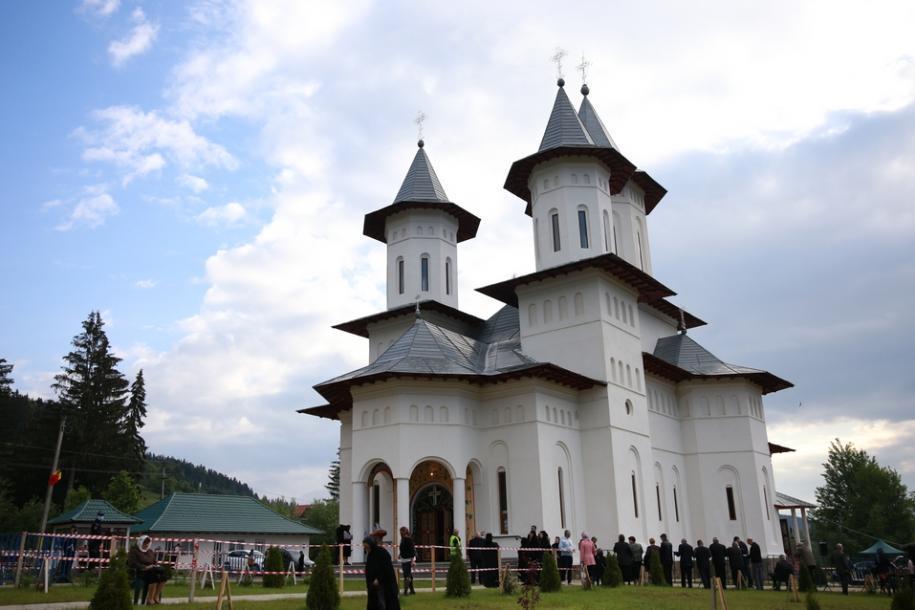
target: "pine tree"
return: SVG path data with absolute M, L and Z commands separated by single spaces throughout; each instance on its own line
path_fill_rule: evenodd
M 470 595 L 471 589 L 470 579 L 465 562 L 460 555 L 451 556 L 446 583 L 446 597 L 466 597 Z
M 111 559 L 108 569 L 103 571 L 97 588 L 89 607 L 90 610 L 132 610 L 131 588 L 128 579 L 125 553 L 118 553 Z
M 284 573 L 286 566 L 283 565 L 283 558 L 281 550 L 277 546 L 272 546 L 267 549 L 264 561 L 264 572 L 280 572 L 277 574 L 265 574 L 262 579 L 263 586 L 269 588 L 283 588 L 286 578 Z
M 322 545 L 310 579 L 306 599 L 306 609 L 311 610 L 336 610 L 340 605 L 340 596 L 335 581 L 331 561 L 330 551 L 326 545 Z
M 337 457 L 331 464 L 329 471 L 329 480 L 327 484 L 325 484 L 325 488 L 329 493 L 332 500 L 339 500 L 340 474 L 340 451 L 338 447 L 337 453 Z
M 649 568 L 652 585 L 665 586 L 668 584 L 666 581 L 660 560 L 660 556 L 659 552 L 653 552 L 650 557 Z
M 11 375 L 14 365 L 8 363 L 5 358 L 0 358 L 0 395 L 12 393 L 12 389 L 13 379 Z
M 555 592 L 561 590 L 561 581 L 555 557 L 552 552 L 547 551 L 543 553 L 542 571 L 540 577 L 540 588 L 541 592 Z
M 91 312 L 82 325 L 82 332 L 73 338 L 72 345 L 74 349 L 65 356 L 62 372 L 55 376 L 54 388 L 68 416 L 64 455 L 68 457 L 61 467 L 68 477 L 68 489 L 72 489 L 77 477 L 94 493 L 101 491 L 108 478 L 104 473 L 92 472 L 123 468 L 123 458 L 103 456 L 136 455 L 131 440 L 123 434 L 128 386 L 127 379 L 116 369 L 120 359 L 113 354 L 104 327 L 104 322 L 98 312 Z
M 623 578 L 622 572 L 617 558 L 615 554 L 609 553 L 607 560 L 607 564 L 602 582 L 604 586 L 613 588 L 618 587 L 622 584 Z
M 140 428 L 144 427 L 147 413 L 145 382 L 142 368 L 137 374 L 130 388 L 130 396 L 124 420 L 124 432 L 131 441 L 137 462 L 143 462 L 146 452 L 145 442 L 140 433 Z

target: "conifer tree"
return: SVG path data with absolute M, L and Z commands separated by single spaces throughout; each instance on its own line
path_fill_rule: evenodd
M 269 588 L 283 588 L 287 576 L 283 573 L 288 566 L 284 566 L 282 553 L 278 546 L 270 546 L 267 550 L 264 562 L 264 572 L 281 572 L 278 574 L 265 574 L 262 579 L 263 586 Z
M 466 597 L 470 595 L 471 589 L 469 574 L 465 563 L 463 559 L 460 555 L 455 555 L 450 558 L 449 569 L 447 574 L 446 587 L 446 597 Z
M 109 502 L 112 506 L 125 513 L 130 514 L 137 512 L 140 508 L 141 496 L 141 490 L 137 484 L 128 472 L 122 470 L 110 480 L 103 494 L 103 498 Z
M 555 557 L 552 552 L 546 551 L 543 555 L 542 569 L 540 577 L 540 586 L 541 592 L 555 592 L 561 590 L 561 581 Z
M 653 552 L 650 557 L 649 568 L 652 585 L 665 586 L 668 584 L 666 581 L 660 560 L 660 552 Z
M 97 588 L 89 606 L 89 610 L 132 610 L 131 589 L 128 580 L 126 561 L 126 553 L 117 553 L 110 561 L 108 569 L 103 571 Z
M 130 396 L 124 420 L 124 430 L 131 443 L 136 460 L 141 463 L 144 459 L 146 450 L 145 442 L 140 433 L 140 429 L 144 426 L 147 413 L 145 382 L 142 368 L 137 374 L 130 388 Z
M 13 379 L 11 375 L 13 369 L 13 365 L 7 362 L 5 358 L 0 358 L 0 395 L 12 393 L 12 389 Z
M 325 487 L 333 500 L 339 500 L 340 474 L 340 451 L 338 447 L 336 459 L 331 464 L 329 471 L 329 480 Z
M 618 587 L 622 584 L 623 578 L 622 571 L 615 553 L 609 553 L 607 560 L 607 564 L 602 584 L 607 587 Z
M 340 605 L 340 596 L 335 583 L 331 560 L 330 552 L 326 544 L 322 546 L 310 579 L 306 599 L 306 609 L 311 610 L 336 610 Z

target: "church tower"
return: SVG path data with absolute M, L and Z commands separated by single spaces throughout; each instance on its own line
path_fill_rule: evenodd
M 449 200 L 424 149 L 424 142 L 420 138 L 417 151 L 404 180 L 392 204 L 365 215 L 364 234 L 387 244 L 387 309 L 393 309 L 419 301 L 433 300 L 458 309 L 457 269 L 457 243 L 475 237 L 480 219 Z

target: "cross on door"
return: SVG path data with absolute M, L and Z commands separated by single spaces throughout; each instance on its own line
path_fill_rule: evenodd
M 441 491 L 435 486 L 429 493 L 431 501 L 433 506 L 437 506 L 439 497 L 441 495 Z

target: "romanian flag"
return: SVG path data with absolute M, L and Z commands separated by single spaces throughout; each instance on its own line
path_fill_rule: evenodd
M 62 470 L 56 470 L 49 476 L 48 483 L 49 486 L 53 486 L 57 484 L 62 478 Z

